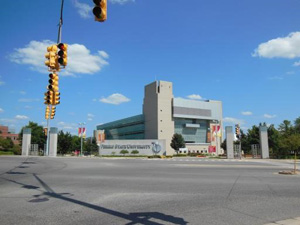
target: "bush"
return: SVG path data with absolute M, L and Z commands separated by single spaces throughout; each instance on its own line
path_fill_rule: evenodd
M 8 151 L 0 151 L 0 155 L 14 155 L 14 152 Z
M 152 156 L 148 156 L 148 158 L 163 158 L 159 155 L 154 155 Z
M 128 151 L 123 149 L 123 150 L 120 151 L 120 154 L 124 154 L 122 155 L 126 156 L 124 155 L 130 153 Z
M 175 154 L 177 155 L 173 155 L 173 157 L 186 157 L 188 155 L 184 154 Z
M 137 150 L 133 150 L 132 149 L 131 154 L 139 154 L 139 151 Z

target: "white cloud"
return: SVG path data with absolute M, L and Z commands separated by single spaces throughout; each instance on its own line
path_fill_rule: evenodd
M 277 115 L 264 114 L 264 118 L 268 118 L 269 119 L 277 117 L 275 116 Z
M 34 107 L 27 105 L 23 107 L 26 109 L 32 109 Z
M 17 101 L 22 102 L 30 102 L 39 101 L 39 99 L 33 99 L 27 98 L 29 99 L 25 98 L 22 98 Z
M 61 121 L 62 122 L 58 122 L 57 125 L 59 129 L 70 130 L 77 130 L 78 126 L 76 123 L 68 123 Z
M 245 121 L 240 119 L 228 117 L 224 117 L 226 118 L 223 118 L 223 122 L 228 123 L 234 124 L 238 124 L 242 125 L 245 124 Z
M 278 76 L 274 76 L 272 77 L 268 77 L 269 80 L 283 80 L 283 77 Z
M 83 18 L 85 19 L 87 18 L 91 18 L 92 16 L 92 11 L 93 7 L 87 4 L 79 2 L 80 1 L 74 0 L 74 5 L 78 10 L 79 15 Z
M 24 115 L 16 115 L 15 119 L 22 120 L 26 120 L 30 118 Z
M 24 91 L 20 91 L 21 96 L 22 95 L 25 95 L 27 93 Z
M 4 124 L 12 123 L 16 123 L 16 120 L 15 119 L 11 119 L 3 118 L 4 119 L 0 119 L 1 123 L 6 123 Z
M 274 39 L 268 41 L 259 45 L 255 50 L 253 54 L 251 55 L 254 57 L 275 58 L 293 58 L 300 57 L 300 32 L 294 32 L 289 34 L 289 35 L 285 37 L 281 37 Z
M 195 100 L 199 100 L 203 98 L 201 96 L 196 94 L 192 94 L 192 95 L 187 96 L 187 98 Z
M 87 116 L 90 117 L 94 117 L 94 115 L 90 113 L 88 113 Z
M 1 107 L 0 109 L 0 113 L 4 112 L 4 111 Z
M 0 86 L 5 84 L 5 82 L 1 80 L 0 81 Z M 1 75 L 0 77 L 1 79 Z
M 83 74 L 93 74 L 100 71 L 103 67 L 109 63 L 105 60 L 109 57 L 107 53 L 103 51 L 99 51 L 95 54 L 91 54 L 90 50 L 83 45 L 77 44 L 69 44 L 68 47 L 68 64 L 65 69 L 62 70 L 61 75 L 70 76 L 75 76 L 76 73 Z M 47 47 L 56 43 L 48 40 L 44 40 L 40 42 L 38 41 L 32 41 L 27 45 L 23 48 L 15 49 L 13 53 L 9 55 L 9 59 L 13 62 L 20 64 L 30 65 L 30 69 L 43 73 L 48 73 L 47 68 L 44 63 L 46 59 L 44 56 L 47 51 Z
M 130 100 L 130 99 L 121 94 L 117 93 L 113 94 L 106 98 L 101 98 L 100 101 L 104 103 L 113 104 L 118 105 L 125 102 L 129 102 Z
M 292 65 L 295 66 L 300 66 L 300 61 L 296 62 Z
M 241 113 L 243 115 L 249 116 L 253 114 L 253 113 L 249 111 L 246 111 Z
M 88 119 L 86 120 L 91 121 L 92 121 L 95 116 L 93 114 L 89 113 L 87 115 Z
M 114 3 L 123 4 L 130 2 L 135 2 L 135 0 L 109 0 L 110 2 L 114 4 Z

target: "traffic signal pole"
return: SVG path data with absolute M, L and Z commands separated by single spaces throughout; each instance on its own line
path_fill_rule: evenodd
M 58 37 L 57 42 L 58 44 L 61 43 L 62 26 L 63 22 L 63 10 L 64 0 L 62 0 L 61 5 L 60 19 L 59 22 Z
M 51 115 L 53 107 L 52 104 L 49 104 L 49 112 L 47 120 L 47 135 L 46 148 L 45 155 L 48 156 L 49 154 L 49 149 L 50 129 L 50 123 L 49 119 L 51 119 Z M 63 10 L 64 0 L 62 0 L 61 3 L 61 7 L 59 23 L 57 44 L 61 43 L 62 30 L 63 18 Z

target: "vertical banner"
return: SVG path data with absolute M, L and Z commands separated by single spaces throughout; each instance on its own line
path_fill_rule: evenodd
M 84 128 L 78 128 L 78 137 L 83 137 L 85 140 L 86 136 L 86 128 L 82 127 Z
M 100 144 L 105 141 L 105 135 L 104 130 L 97 130 L 96 133 L 96 138 L 97 144 Z
M 216 138 L 214 137 L 221 137 L 222 134 L 221 133 L 220 125 L 211 125 L 211 132 L 212 130 L 211 135 L 211 141 L 214 142 L 215 142 L 215 140 Z
M 83 129 L 82 132 L 82 136 L 85 140 L 86 136 L 86 128 L 85 127 L 81 128 Z

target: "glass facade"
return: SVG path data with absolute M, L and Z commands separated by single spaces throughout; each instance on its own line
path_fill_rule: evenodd
M 97 130 L 105 130 L 106 139 L 108 140 L 112 140 L 139 139 L 144 139 L 145 133 L 144 116 L 142 115 L 138 115 L 136 116 L 135 116 L 123 119 L 100 125 L 97 126 Z
M 209 124 L 208 120 L 192 119 L 182 118 L 174 118 L 175 126 L 175 133 L 181 134 L 183 137 L 186 143 L 207 143 L 207 133 L 209 125 Z

